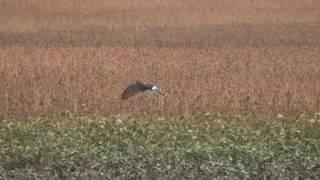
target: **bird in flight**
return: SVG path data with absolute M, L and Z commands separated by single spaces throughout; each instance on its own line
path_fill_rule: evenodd
M 150 97 L 151 96 L 159 96 L 157 95 L 166 96 L 167 94 L 167 93 L 155 85 L 150 83 L 146 84 L 138 80 L 137 79 L 136 83 L 131 84 L 125 89 L 121 95 L 121 99 L 124 100 L 126 100 L 135 95 L 143 93 L 145 95 Z

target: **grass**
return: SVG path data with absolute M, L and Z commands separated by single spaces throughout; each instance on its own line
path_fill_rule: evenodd
M 252 118 L 248 116 L 234 116 L 224 117 L 212 114 L 172 117 L 136 117 L 114 116 L 107 117 L 101 116 L 79 116 L 68 113 L 48 117 L 30 118 L 23 120 L 2 120 L 0 127 L 0 172 L 2 178 L 64 178 L 137 179 L 203 179 L 216 177 L 251 178 L 315 178 L 320 176 L 320 119 L 318 115 L 310 116 L 302 115 L 295 118 L 278 119 Z

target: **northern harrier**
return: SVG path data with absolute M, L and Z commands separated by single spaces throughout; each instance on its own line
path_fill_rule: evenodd
M 166 92 L 162 90 L 158 87 L 155 85 L 150 83 L 146 84 L 145 84 L 139 80 L 135 82 L 137 83 L 131 84 L 125 89 L 121 95 L 122 100 L 126 100 L 131 97 L 134 96 L 139 93 L 139 94 L 142 93 L 147 96 L 158 96 L 156 95 L 166 96 L 167 94 Z

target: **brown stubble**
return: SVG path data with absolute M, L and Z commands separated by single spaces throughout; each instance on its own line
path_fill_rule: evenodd
M 170 93 L 168 97 L 154 101 L 150 108 L 165 113 L 208 111 L 239 111 L 243 105 L 241 100 L 247 96 L 250 96 L 250 107 L 256 111 L 263 112 L 315 111 L 319 109 L 319 104 L 317 104 L 319 89 L 319 52 L 312 49 L 302 51 L 296 48 L 286 49 L 236 49 L 220 51 L 222 49 L 174 49 L 140 48 L 138 52 L 133 48 L 51 48 L 34 50 L 26 48 L 10 48 L 2 51 L 7 59 L 3 59 L 2 68 L 3 81 L 1 83 L 4 88 L 1 98 L 2 113 L 43 113 L 67 110 L 77 112 L 103 112 L 107 113 L 131 111 L 139 111 L 147 106 L 136 97 L 126 102 L 120 102 L 120 94 L 125 87 L 137 79 L 156 82 Z M 306 58 L 302 62 L 301 58 Z
M 0 31 L 0 81 L 0 114 L 5 115 L 20 115 L 44 114 L 63 111 L 107 113 L 140 113 L 146 111 L 167 114 L 205 112 L 211 111 L 232 112 L 245 111 L 267 113 L 316 112 L 320 110 L 320 60 L 319 45 L 320 41 L 319 8 L 317 1 L 245 1 L 125 1 L 105 1 L 97 0 L 91 1 L 75 0 L 43 1 L 39 4 L 36 0 L 16 1 L 0 1 L 0 19 L 2 25 Z M 151 100 L 144 100 L 137 97 L 125 102 L 120 100 L 120 94 L 125 87 L 138 79 L 155 82 L 170 93 L 167 97 Z
M 40 2 L 37 0 L 12 0 L 10 1 L 0 0 L 0 14 L 1 30 L 9 32 L 37 32 L 43 30 L 70 30 L 81 29 L 88 26 L 103 26 L 115 28 L 124 28 L 133 27 L 137 28 L 154 27 L 186 27 L 207 24 L 235 24 L 248 23 L 257 24 L 266 22 L 271 23 L 310 23 L 319 22 L 320 12 L 319 13 L 320 2 L 312 0 L 301 1 L 297 0 L 284 0 L 280 1 L 274 0 L 268 1 L 258 0 L 202 0 L 198 1 L 190 0 L 159 0 L 155 1 L 141 0 L 93 0 L 89 1 L 85 0 L 44 0 Z

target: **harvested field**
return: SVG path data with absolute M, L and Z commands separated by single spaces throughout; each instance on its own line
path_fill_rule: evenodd
M 276 113 L 315 112 L 320 110 L 320 14 L 318 1 L 267 1 L 211 1 L 207 0 L 197 1 L 103 1 L 61 0 L 53 2 L 48 0 L 40 3 L 34 0 L 16 1 L 0 1 L 0 19 L 1 23 L 0 34 L 0 115 L 27 115 L 44 114 L 63 111 L 109 113 L 140 113 L 145 111 L 163 114 L 191 113 L 212 111 L 227 112 Z M 119 101 L 119 97 L 124 87 L 138 79 L 156 82 L 171 94 L 167 97 L 147 103 L 136 98 L 126 102 Z
M 104 112 L 108 113 L 124 111 L 140 111 L 144 109 L 153 109 L 162 113 L 218 111 L 229 111 L 249 110 L 264 112 L 313 111 L 319 110 L 320 72 L 319 50 L 311 48 L 302 50 L 297 48 L 268 48 L 256 49 L 252 48 L 240 49 L 196 49 L 184 48 L 176 49 L 164 48 L 160 49 L 150 48 L 142 48 L 138 50 L 133 48 L 41 48 L 35 49 L 22 47 L 2 50 L 2 77 L 1 84 L 5 87 L 1 91 L 1 107 L 2 113 L 44 113 L 67 110 L 75 112 Z M 125 102 L 120 101 L 120 93 L 127 85 L 137 79 L 157 82 L 160 86 L 169 91 L 170 95 L 162 99 L 157 99 L 146 107 L 146 103 L 135 98 Z M 132 104 L 138 105 L 130 109 Z M 247 95 L 251 98 L 246 100 Z

